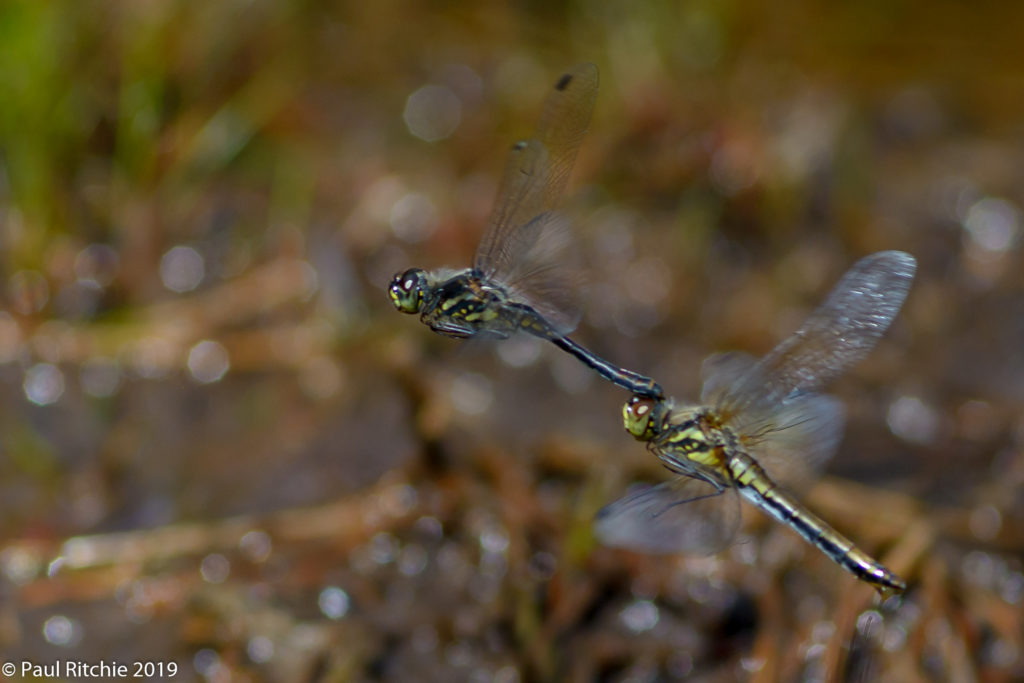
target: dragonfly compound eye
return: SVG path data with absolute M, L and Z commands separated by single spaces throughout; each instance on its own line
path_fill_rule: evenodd
M 413 314 L 419 312 L 422 307 L 424 290 L 426 286 L 426 273 L 420 268 L 411 268 L 393 278 L 388 290 L 389 296 L 394 306 L 401 312 Z
M 659 409 L 659 402 L 653 399 L 634 396 L 623 408 L 624 425 L 627 431 L 639 440 L 645 441 L 653 439 L 656 422 L 656 414 L 660 413 Z

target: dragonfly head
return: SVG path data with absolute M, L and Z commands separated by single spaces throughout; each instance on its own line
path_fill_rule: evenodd
M 635 396 L 623 406 L 623 417 L 625 429 L 637 439 L 643 441 L 650 441 L 661 428 L 668 412 L 668 406 L 664 401 L 640 396 Z
M 424 293 L 427 286 L 427 277 L 426 272 L 418 268 L 410 268 L 392 279 L 388 292 L 394 306 L 401 312 L 412 314 L 419 313 L 423 305 Z

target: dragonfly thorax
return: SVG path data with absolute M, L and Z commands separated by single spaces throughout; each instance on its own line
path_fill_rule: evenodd
M 435 331 L 446 336 L 461 338 L 472 337 L 482 332 L 502 339 L 516 331 L 517 308 L 511 305 L 507 294 L 498 284 L 486 282 L 477 270 L 468 269 L 464 271 L 426 274 L 422 284 L 419 308 L 421 319 Z
M 731 430 L 715 427 L 709 419 L 712 415 L 708 408 L 701 406 L 691 406 L 670 411 L 649 441 L 648 447 L 670 471 L 686 476 L 698 478 L 711 484 L 719 490 L 728 485 L 730 475 L 726 468 L 727 455 L 735 449 L 735 440 Z

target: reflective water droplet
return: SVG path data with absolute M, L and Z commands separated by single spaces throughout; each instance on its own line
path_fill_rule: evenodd
M 403 117 L 410 132 L 415 136 L 427 142 L 435 142 L 446 138 L 452 134 L 461 122 L 462 104 L 458 96 L 450 89 L 444 86 L 426 85 L 415 91 L 408 97 Z
M 1019 604 L 1024 598 L 1024 575 L 1020 572 L 1014 572 L 1007 575 L 1000 583 L 999 592 L 1003 600 L 1009 604 L 1014 605 Z
M 940 422 L 936 411 L 915 396 L 903 396 L 892 403 L 888 411 L 887 422 L 893 434 L 905 440 L 916 443 L 925 444 L 933 442 L 937 438 Z
M 399 570 L 403 575 L 410 576 L 420 575 L 427 566 L 429 561 L 429 554 L 420 546 L 415 544 L 411 544 L 404 547 L 399 555 L 398 565 Z
M 333 586 L 322 589 L 318 599 L 318 605 L 322 613 L 329 618 L 335 620 L 343 618 L 348 612 L 350 608 L 350 599 L 347 593 L 341 588 Z
M 0 570 L 6 578 L 16 585 L 22 585 L 34 579 L 42 568 L 43 561 L 36 553 L 24 548 L 10 547 L 0 550 Z
M 747 656 L 740 659 L 740 665 L 747 673 L 754 673 L 760 671 L 764 666 L 766 662 L 764 657 Z
M 192 377 L 200 383 L 211 383 L 220 381 L 230 368 L 230 361 L 227 351 L 220 343 L 210 340 L 205 340 L 198 343 L 190 349 L 187 361 L 187 366 Z
M 239 541 L 239 547 L 250 561 L 258 563 L 262 563 L 268 559 L 272 550 L 272 542 L 270 537 L 266 532 L 259 530 L 251 530 L 243 535 Z
M 637 600 L 621 610 L 619 616 L 625 626 L 630 630 L 636 633 L 648 631 L 654 628 L 657 624 L 660 617 L 658 608 L 651 600 Z
M 1016 243 L 1020 230 L 1020 211 L 1011 203 L 1003 199 L 986 197 L 973 204 L 968 210 L 964 223 L 964 227 L 970 240 L 980 248 L 990 252 L 1003 252 L 1008 250 Z
M 81 638 L 81 628 L 78 622 L 62 615 L 56 615 L 49 618 L 45 621 L 42 629 L 44 637 L 49 643 L 60 646 L 72 646 L 78 643 Z
M 399 544 L 396 538 L 391 534 L 387 532 L 379 532 L 370 540 L 370 554 L 374 562 L 380 565 L 389 564 L 395 560 L 399 551 Z
M 504 553 L 508 547 L 509 543 L 509 539 L 507 533 L 501 528 L 497 526 L 489 526 L 479 534 L 479 541 L 481 546 L 485 552 L 496 553 Z
M 230 561 L 223 555 L 216 552 L 205 557 L 202 561 L 200 567 L 200 573 L 204 580 L 210 583 L 217 584 L 221 583 L 226 580 L 230 572 Z
M 193 658 L 193 665 L 197 672 L 209 679 L 214 678 L 224 668 L 219 655 L 215 650 L 208 648 L 204 648 L 196 652 Z
M 275 648 L 274 644 L 270 639 L 263 636 L 255 636 L 248 641 L 246 651 L 250 659 L 256 663 L 265 663 L 273 659 Z
M 182 293 L 193 290 L 201 283 L 205 275 L 205 265 L 203 257 L 194 248 L 186 246 L 175 246 L 169 250 L 162 256 L 160 264 L 160 277 L 165 287 L 173 292 Z
M 33 366 L 27 370 L 23 384 L 24 393 L 29 401 L 40 406 L 54 404 L 64 394 L 65 386 L 63 373 L 54 364 L 42 363 Z

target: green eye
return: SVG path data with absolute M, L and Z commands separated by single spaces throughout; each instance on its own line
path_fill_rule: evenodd
M 654 418 L 656 410 L 656 401 L 648 398 L 634 397 L 623 407 L 623 417 L 625 429 L 637 439 L 646 441 L 654 437 Z
M 413 314 L 418 313 L 422 307 L 423 299 L 423 292 L 426 285 L 426 276 L 424 270 L 413 268 L 395 276 L 392 280 L 388 290 L 389 296 L 395 308 L 402 312 Z

